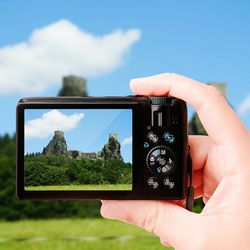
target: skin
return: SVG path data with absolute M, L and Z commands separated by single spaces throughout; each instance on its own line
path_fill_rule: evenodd
M 103 217 L 118 220 L 136 225 L 156 234 L 160 239 L 163 245 L 170 245 L 177 249 L 193 250 L 212 249 L 250 249 L 250 134 L 234 111 L 216 88 L 177 74 L 166 73 L 143 78 L 133 79 L 130 84 L 132 90 L 135 94 L 147 96 L 151 95 L 160 96 L 170 95 L 182 99 L 193 106 L 196 110 L 203 125 L 209 136 L 189 136 L 189 143 L 191 147 L 191 154 L 193 161 L 193 169 L 195 193 L 195 198 L 202 197 L 206 205 L 201 214 L 192 213 L 183 208 L 183 202 L 155 201 L 102 201 L 101 213 Z

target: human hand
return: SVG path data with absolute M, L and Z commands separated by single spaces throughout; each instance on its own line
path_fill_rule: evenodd
M 203 125 L 209 136 L 189 136 L 189 143 L 191 147 L 191 154 L 193 161 L 193 182 L 195 189 L 195 199 L 202 196 L 206 205 L 200 215 L 190 212 L 183 208 L 179 202 L 161 201 L 102 201 L 101 213 L 103 217 L 119 220 L 137 225 L 156 234 L 164 245 L 170 245 L 178 249 L 192 250 L 211 249 L 250 249 L 250 135 L 239 119 L 234 111 L 217 89 L 180 75 L 174 74 L 161 74 L 153 76 L 131 80 L 131 90 L 138 95 L 154 95 L 159 96 L 170 95 L 182 99 L 193 106 L 196 110 Z

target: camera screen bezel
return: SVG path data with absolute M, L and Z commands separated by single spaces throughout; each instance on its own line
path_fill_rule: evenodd
M 52 100 L 42 100 L 33 102 L 31 101 L 24 101 L 19 103 L 17 107 L 17 156 L 16 160 L 17 170 L 17 175 L 16 179 L 17 183 L 17 197 L 21 199 L 57 199 L 61 200 L 82 199 L 138 199 L 142 194 L 141 180 L 142 176 L 142 165 L 140 157 L 141 153 L 140 152 L 141 148 L 142 134 L 140 131 L 140 124 L 142 121 L 142 106 L 135 102 L 126 102 L 118 100 L 106 100 L 90 99 L 79 101 L 55 98 Z M 132 139 L 133 137 L 132 146 L 132 190 L 97 190 L 89 191 L 83 190 L 62 190 L 64 191 L 47 190 L 43 191 L 25 190 L 24 177 L 24 134 L 25 110 L 29 109 L 128 109 L 132 110 Z

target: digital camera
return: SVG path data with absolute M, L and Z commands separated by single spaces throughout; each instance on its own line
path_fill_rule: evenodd
M 20 100 L 17 106 L 17 196 L 22 199 L 114 199 L 171 200 L 182 199 L 192 196 L 192 173 L 187 134 L 187 110 L 185 102 L 179 99 L 171 97 L 161 97 L 129 96 L 127 97 L 61 97 L 39 98 L 25 98 Z

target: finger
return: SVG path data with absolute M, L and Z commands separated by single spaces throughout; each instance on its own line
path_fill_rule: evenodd
M 203 185 L 203 170 L 197 170 L 193 172 L 193 187 L 196 188 L 202 185 Z
M 188 142 L 190 146 L 190 152 L 192 159 L 193 166 L 193 170 L 203 169 L 206 163 L 208 154 L 210 149 L 211 149 L 212 143 L 211 139 L 207 136 L 192 136 L 192 135 L 188 137 Z
M 201 229 L 200 217 L 196 214 L 192 213 L 181 207 L 177 205 L 170 202 L 162 201 L 103 201 L 101 209 L 101 213 L 103 217 L 112 219 L 116 219 L 136 225 L 142 227 L 148 231 L 153 232 L 158 236 L 159 236 L 162 242 L 167 242 L 171 245 L 177 248 L 181 244 L 187 243 L 192 239 L 192 235 L 197 236 L 196 232 L 198 227 L 200 231 Z
M 140 95 L 161 95 L 159 96 L 170 95 L 182 99 L 193 106 L 197 111 L 201 121 L 207 132 L 211 137 L 213 141 L 219 144 L 226 142 L 240 144 L 240 140 L 246 137 L 247 131 L 231 107 L 216 88 L 208 85 L 202 84 L 197 81 L 191 79 L 177 74 L 161 74 L 149 77 L 134 79 L 131 81 L 130 85 L 133 92 Z

